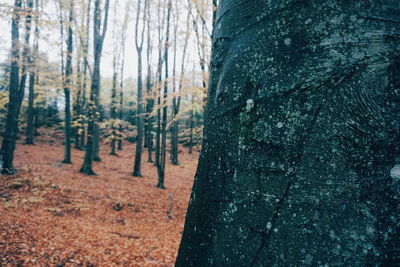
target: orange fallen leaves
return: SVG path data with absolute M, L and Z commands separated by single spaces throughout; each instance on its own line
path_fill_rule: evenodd
M 0 266 L 173 266 L 180 240 L 198 155 L 180 154 L 181 166 L 167 165 L 166 182 L 167 190 L 156 189 L 157 178 L 155 166 L 145 161 L 147 155 L 143 155 L 142 178 L 132 177 L 134 146 L 126 146 L 118 157 L 108 155 L 108 146 L 104 146 L 101 156 L 103 161 L 94 165 L 97 176 L 86 176 L 78 173 L 84 152 L 73 150 L 73 165 L 61 165 L 63 149 L 60 139 L 50 143 L 43 140 L 34 146 L 17 145 L 16 166 L 19 170 L 18 174 L 5 177 L 0 175 Z

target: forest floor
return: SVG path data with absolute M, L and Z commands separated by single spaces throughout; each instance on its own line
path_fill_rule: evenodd
M 19 171 L 15 176 L 0 176 L 0 266 L 158 266 L 173 266 L 180 241 L 186 211 L 197 163 L 198 153 L 188 154 L 186 148 L 181 148 L 180 158 L 181 166 L 166 165 L 166 190 L 156 189 L 157 177 L 156 167 L 146 161 L 147 153 L 143 154 L 142 178 L 132 177 L 134 145 L 126 145 L 118 156 L 109 156 L 109 145 L 102 145 L 101 161 L 93 165 L 97 176 L 87 176 L 78 172 L 83 160 L 84 152 L 73 149 L 73 165 L 61 164 L 63 152 L 62 133 L 47 135 L 42 131 L 34 146 L 18 144 L 16 149 L 15 166 Z

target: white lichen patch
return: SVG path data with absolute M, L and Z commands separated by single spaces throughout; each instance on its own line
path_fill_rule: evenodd
M 249 112 L 254 108 L 254 100 L 252 99 L 248 99 L 246 102 L 246 111 Z
M 390 175 L 394 181 L 395 180 L 396 182 L 400 181 L 400 165 L 396 165 L 391 169 L 390 174 Z

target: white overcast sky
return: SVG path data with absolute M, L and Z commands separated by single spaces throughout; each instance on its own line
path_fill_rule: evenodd
M 131 8 L 130 22 L 128 28 L 126 47 L 125 64 L 125 70 L 124 74 L 125 78 L 136 77 L 137 54 L 134 44 L 134 29 L 133 25 L 136 14 L 136 7 L 137 1 L 133 0 L 119 0 L 120 6 L 117 11 L 117 17 L 122 20 L 124 16 L 126 3 L 128 1 L 132 3 L 130 6 Z M 13 0 L 0 0 L 0 62 L 4 62 L 10 50 L 11 43 L 10 42 L 11 15 L 6 12 L 13 3 Z M 46 29 L 42 28 L 41 32 L 40 51 L 48 54 L 51 61 L 60 61 L 60 40 L 59 25 L 52 25 L 52 29 Z M 113 49 L 112 42 L 112 32 L 114 12 L 112 6 L 110 10 L 109 25 L 104 45 L 101 69 L 102 73 L 102 77 L 112 77 L 112 53 Z M 198 59 L 194 36 L 192 35 L 188 51 L 190 53 L 189 58 L 192 62 L 186 65 L 191 67 L 193 61 L 198 61 Z M 45 11 L 51 16 L 53 21 L 56 21 L 56 3 L 59 1 L 53 0 L 47 0 L 47 5 Z M 182 4 L 178 12 L 179 13 L 182 27 L 179 31 L 181 32 L 185 26 L 184 20 L 186 19 L 186 5 Z M 180 64 L 181 60 L 181 50 L 183 49 L 178 47 L 177 63 Z M 153 55 L 153 66 L 156 67 L 157 54 L 154 49 Z M 155 10 L 152 14 L 152 19 L 157 20 L 157 15 Z M 152 30 L 154 42 L 156 38 L 156 30 Z M 19 33 L 23 36 L 24 30 L 22 26 Z M 79 5 L 79 0 L 76 0 L 74 4 Z M 181 0 L 182 3 L 187 3 L 186 0 Z M 157 49 L 155 41 L 153 47 Z M 172 52 L 170 60 L 172 64 Z M 112 0 L 111 5 L 115 2 Z

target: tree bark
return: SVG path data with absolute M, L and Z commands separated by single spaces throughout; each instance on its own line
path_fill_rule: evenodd
M 64 87 L 65 103 L 65 109 L 64 132 L 64 157 L 63 164 L 72 164 L 71 157 L 71 88 L 72 66 L 73 40 L 73 32 L 72 28 L 73 16 L 73 0 L 71 0 L 70 4 L 68 25 L 67 48 L 67 53 L 65 73 L 65 83 Z
M 20 91 L 19 76 L 19 62 L 20 58 L 19 43 L 19 27 L 21 7 L 21 0 L 15 0 L 12 20 L 11 39 L 11 63 L 9 85 L 9 99 L 6 122 L 6 127 L 1 149 L 2 158 L 1 171 L 2 174 L 12 174 L 16 172 L 15 168 L 13 166 L 14 153 L 18 128 L 18 119 L 21 103 L 23 96 L 23 92 Z
M 164 28 L 165 16 L 165 11 L 163 12 L 163 16 L 161 16 L 161 0 L 159 0 L 158 3 L 158 63 L 157 67 L 158 85 L 157 108 L 157 124 L 156 135 L 155 156 L 155 160 L 154 165 L 158 168 L 160 165 L 161 159 L 160 161 L 161 149 L 161 95 L 162 81 L 163 51 L 163 45 L 162 43 L 163 39 L 163 35 L 162 33 Z
M 138 177 L 142 177 L 141 170 L 141 166 L 143 143 L 144 124 L 143 121 L 143 86 L 142 73 L 143 69 L 142 64 L 142 56 L 144 37 L 146 17 L 147 15 L 148 0 L 144 0 L 144 2 L 142 28 L 139 34 L 139 19 L 141 12 L 141 6 L 142 0 L 139 0 L 138 4 L 136 21 L 135 30 L 135 41 L 136 49 L 138 57 L 138 65 L 137 88 L 137 138 L 135 156 L 134 167 L 132 175 Z
M 153 163 L 152 155 L 153 147 L 153 117 L 151 114 L 153 110 L 154 106 L 154 101 L 152 91 L 152 71 L 151 64 L 152 64 L 151 60 L 152 44 L 151 34 L 150 3 L 149 2 L 147 13 L 147 18 L 146 22 L 147 28 L 147 46 L 146 53 L 147 67 L 146 86 L 146 90 L 148 98 L 146 105 L 146 110 L 147 130 L 146 139 L 148 154 L 147 160 L 149 163 Z
M 39 5 L 39 0 L 36 0 L 35 29 L 34 44 L 33 55 L 30 56 L 30 63 L 31 67 L 29 79 L 29 92 L 28 101 L 27 118 L 26 137 L 25 144 L 29 145 L 33 145 L 34 143 L 35 126 L 34 122 L 35 110 L 34 106 L 35 94 L 36 72 L 37 68 L 36 64 L 37 60 L 36 59 L 39 55 L 39 12 L 40 14 Z
M 166 128 L 167 124 L 168 102 L 167 103 L 168 93 L 168 88 L 169 80 L 168 82 L 169 74 L 169 65 L 168 67 L 169 61 L 168 62 L 169 54 L 169 44 L 170 22 L 172 7 L 172 2 L 173 1 L 169 0 L 168 4 L 167 19 L 166 24 L 166 35 L 164 51 L 165 75 L 165 80 L 164 84 L 162 116 L 161 129 L 161 134 L 160 161 L 157 167 L 158 179 L 157 187 L 161 189 L 165 189 L 164 180 L 165 182 L 165 176 L 166 154 L 166 150 L 167 146 L 166 141 L 167 133 Z
M 90 93 L 90 101 L 88 104 L 88 124 L 87 135 L 86 150 L 83 165 L 79 171 L 88 175 L 94 175 L 95 173 L 92 168 L 92 165 L 96 151 L 95 150 L 96 132 L 98 138 L 98 132 L 96 130 L 97 123 L 98 111 L 100 84 L 100 67 L 101 57 L 105 35 L 107 30 L 109 5 L 110 1 L 106 0 L 104 8 L 104 20 L 101 24 L 100 7 L 100 0 L 97 0 L 93 3 L 95 4 L 93 21 L 94 35 L 94 63 L 92 75 L 92 81 Z M 101 32 L 101 26 L 103 27 Z
M 220 0 L 213 39 L 210 87 L 207 104 L 203 146 L 177 260 L 175 266 L 400 266 L 400 229 L 398 221 L 400 214 L 400 155 L 399 92 L 400 80 L 399 7 L 397 0 L 360 1 L 270 1 Z

